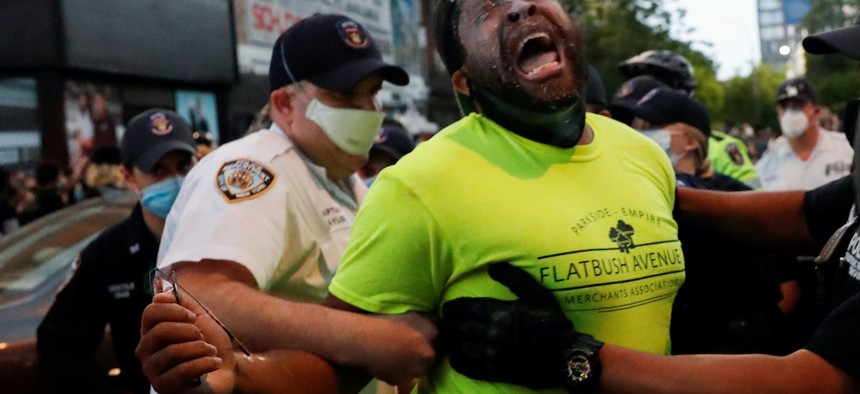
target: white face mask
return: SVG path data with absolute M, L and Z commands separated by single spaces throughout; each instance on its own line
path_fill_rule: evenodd
M 671 143 L 672 133 L 668 131 L 660 129 L 654 130 L 641 130 L 640 132 L 656 142 L 665 152 L 670 159 L 673 166 L 677 164 L 684 155 L 673 152 L 671 148 Z
M 780 119 L 780 124 L 782 132 L 787 138 L 798 138 L 804 134 L 808 126 L 808 119 L 805 113 L 796 109 L 789 109 L 785 111 Z
M 308 105 L 305 115 L 308 119 L 319 125 L 334 144 L 346 152 L 355 155 L 367 155 L 378 135 L 385 113 L 375 111 L 341 108 L 335 108 L 327 106 L 314 98 Z

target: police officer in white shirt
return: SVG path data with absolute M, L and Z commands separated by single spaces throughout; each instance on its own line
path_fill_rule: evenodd
M 784 81 L 779 87 L 777 93 L 778 104 L 777 108 L 782 134 L 764 154 L 755 167 L 765 190 L 809 190 L 842 177 L 850 173 L 853 156 L 853 151 L 844 134 L 819 128 L 819 119 L 820 109 L 817 105 L 816 93 L 812 84 L 804 78 L 795 78 Z
M 427 335 L 401 323 L 330 309 L 317 304 L 327 295 L 327 286 L 347 245 L 350 228 L 367 187 L 354 175 L 365 163 L 384 116 L 374 98 L 384 81 L 406 86 L 409 77 L 402 68 L 384 62 L 374 41 L 360 24 L 343 15 L 319 14 L 301 20 L 280 36 L 274 45 L 270 69 L 270 115 L 273 125 L 213 151 L 190 172 L 167 220 L 158 260 L 158 268 L 174 274 L 181 287 L 209 308 L 255 353 L 276 349 L 304 350 L 317 356 L 296 353 L 289 374 L 303 377 L 309 386 L 293 378 L 281 385 L 287 392 L 310 392 L 338 384 L 331 377 L 330 366 L 313 357 L 319 356 L 337 364 L 360 368 L 392 383 L 407 382 L 429 364 L 434 352 L 424 337 L 434 335 L 436 329 L 426 322 Z M 153 387 L 161 393 L 188 389 L 202 373 L 181 365 L 182 349 L 163 348 L 164 344 L 184 342 L 180 328 L 153 330 L 144 323 L 144 336 L 137 354 Z M 223 374 L 209 372 L 204 379 L 209 386 L 234 385 L 232 370 L 244 370 L 241 363 L 249 360 L 218 352 Z M 256 383 L 283 377 L 279 372 L 261 376 Z M 203 312 L 180 292 L 183 306 Z

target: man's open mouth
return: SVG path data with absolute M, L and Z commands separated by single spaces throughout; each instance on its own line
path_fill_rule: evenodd
M 521 42 L 517 64 L 519 71 L 529 79 L 540 79 L 548 76 L 561 68 L 560 57 L 556 46 L 547 33 L 540 32 L 529 35 Z

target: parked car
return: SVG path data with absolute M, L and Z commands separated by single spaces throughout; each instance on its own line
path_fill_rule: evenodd
M 84 247 L 104 230 L 128 217 L 137 199 L 132 193 L 124 193 L 109 199 L 101 197 L 88 199 L 36 220 L 0 240 L 0 390 L 4 393 L 33 393 L 39 390 L 37 371 L 36 331 L 62 285 L 72 276 L 72 260 Z M 97 355 L 98 364 L 110 377 L 122 373 L 116 367 L 109 339 L 107 335 Z

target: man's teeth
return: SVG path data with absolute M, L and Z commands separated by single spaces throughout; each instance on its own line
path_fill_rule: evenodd
M 527 42 L 533 39 L 544 38 L 549 38 L 549 35 L 545 33 L 537 32 L 539 33 L 534 33 L 528 36 L 520 42 L 520 51 L 524 47 Z

